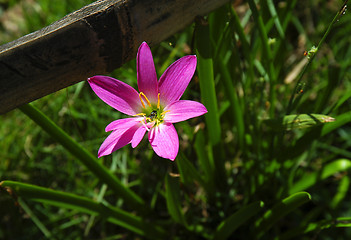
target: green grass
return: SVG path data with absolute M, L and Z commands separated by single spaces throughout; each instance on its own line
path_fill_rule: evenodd
M 116 176 L 121 187 L 132 191 L 143 200 L 142 207 L 133 205 L 117 187 L 111 187 L 112 182 L 90 167 L 86 159 L 78 161 L 83 155 L 76 151 L 77 146 L 65 145 L 66 137 L 51 136 L 18 109 L 0 116 L 0 181 L 5 180 L 0 192 L 0 239 L 109 239 L 162 238 L 165 231 L 170 239 L 351 239 L 350 222 L 351 210 L 350 185 L 351 135 L 350 69 L 351 63 L 351 47 L 349 43 L 351 16 L 348 11 L 331 24 L 344 1 L 259 1 L 249 0 L 234 6 L 227 4 L 152 49 L 158 76 L 175 60 L 187 54 L 196 54 L 198 60 L 197 71 L 183 98 L 201 101 L 209 111 L 206 115 L 175 125 L 180 138 L 180 152 L 174 163 L 155 156 L 146 138 L 136 149 L 126 146 L 111 155 L 98 160 L 110 174 Z M 92 153 L 92 162 L 101 143 L 108 134 L 103 131 L 108 123 L 124 116 L 102 102 L 84 81 L 36 101 L 32 104 L 42 112 L 88 152 Z M 45 26 L 92 1 L 13 1 L 0 1 L 0 38 L 3 43 Z M 110 74 L 136 88 L 135 59 Z M 297 65 L 306 58 L 303 53 L 322 42 L 306 69 Z M 335 118 L 335 122 L 316 121 L 324 115 Z M 11 28 L 8 21 L 15 21 L 17 28 Z M 12 192 L 8 193 L 4 186 L 11 187 Z M 287 76 L 297 76 L 288 82 Z M 17 13 L 16 19 L 10 17 L 12 13 Z M 150 222 L 150 228 L 141 227 Z

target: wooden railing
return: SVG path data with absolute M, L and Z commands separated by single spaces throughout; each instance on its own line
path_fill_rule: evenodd
M 100 0 L 84 7 L 45 28 L 27 35 L 7 44 L 0 46 L 0 114 L 5 113 L 21 105 L 42 97 L 83 80 L 93 75 L 110 72 L 135 56 L 138 47 L 142 41 L 146 41 L 151 46 L 159 43 L 191 23 L 196 16 L 204 15 L 227 2 L 229 0 Z

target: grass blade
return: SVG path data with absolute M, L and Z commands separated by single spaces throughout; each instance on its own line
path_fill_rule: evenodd
M 351 111 L 344 113 L 335 117 L 335 121 L 333 122 L 328 123 L 324 124 L 321 126 L 317 126 L 312 129 L 307 133 L 305 134 L 299 139 L 297 141 L 294 145 L 287 147 L 281 151 L 279 153 L 279 158 L 282 159 L 286 159 L 293 158 L 298 156 L 306 150 L 311 145 L 313 141 L 320 138 L 348 123 L 351 122 Z
M 298 129 L 302 129 L 311 127 L 324 123 L 332 122 L 336 120 L 335 119 L 329 116 L 320 114 L 299 114 L 297 115 L 287 115 L 282 118 L 278 119 L 269 119 L 265 121 L 264 122 L 274 130 L 277 131 L 289 130 Z
M 51 137 L 57 141 L 83 164 L 94 174 L 102 181 L 106 183 L 117 195 L 124 199 L 126 203 L 138 210 L 142 212 L 145 211 L 146 207 L 143 200 L 131 190 L 125 186 L 103 165 L 90 153 L 86 150 L 78 143 L 74 140 L 65 132 L 45 115 L 41 111 L 30 104 L 20 106 L 21 111 L 29 117 L 51 136 Z
M 350 168 L 351 168 L 351 161 L 346 159 L 338 159 L 328 164 L 324 167 L 322 168 L 320 172 L 315 171 L 315 172 L 308 174 L 307 174 L 303 177 L 290 188 L 289 193 L 289 194 L 293 194 L 300 191 L 306 190 L 310 187 L 323 180 L 339 172 L 346 171 Z
M 350 180 L 349 176 L 346 175 L 345 177 L 344 175 L 340 181 L 337 192 L 333 198 L 330 204 L 331 208 L 335 209 L 336 208 L 338 207 L 340 203 L 342 203 L 345 198 L 347 195 L 347 193 L 350 188 Z
M 227 98 L 228 99 L 229 99 L 231 111 L 234 116 L 235 121 L 235 125 L 237 130 L 239 146 L 242 152 L 243 150 L 244 152 L 245 140 L 245 133 L 244 116 L 241 105 L 239 101 L 239 99 L 233 85 L 231 77 L 227 67 L 225 65 L 223 61 L 224 60 L 218 60 L 217 63 L 220 69 L 222 76 L 225 91 Z
M 338 87 L 339 81 L 341 77 L 340 72 L 340 66 L 339 66 L 335 64 L 331 64 L 328 69 L 328 83 L 324 90 L 319 94 L 321 96 L 317 99 L 319 100 L 316 105 L 316 109 L 315 112 L 317 113 L 321 113 L 323 109 L 324 109 L 331 97 L 334 90 Z
M 280 202 L 274 205 L 271 209 L 266 212 L 262 218 L 257 221 L 257 233 L 256 235 L 258 239 L 266 232 L 272 227 L 282 218 L 289 213 L 293 211 L 300 206 L 305 203 L 311 200 L 311 195 L 306 192 L 301 192 L 292 195 L 284 199 Z
M 219 120 L 218 109 L 214 80 L 213 63 L 211 49 L 211 45 L 209 39 L 209 27 L 198 24 L 196 27 L 195 44 L 196 42 L 196 53 L 198 62 L 197 66 L 197 70 L 199 78 L 202 102 L 207 108 L 208 112 L 205 116 L 209 138 L 212 145 L 215 145 L 219 143 L 221 139 L 221 129 Z
M 121 226 L 138 234 L 152 238 L 160 238 L 165 237 L 165 233 L 163 229 L 143 221 L 140 217 L 135 216 L 118 208 L 112 206 L 108 206 L 94 201 L 88 198 L 68 193 L 58 191 L 29 184 L 26 184 L 13 181 L 2 181 L 0 185 L 2 187 L 8 188 L 18 196 L 33 200 L 37 202 L 44 203 L 60 207 L 78 210 L 78 211 L 94 215 L 98 215 L 117 225 Z
M 181 153 L 180 156 L 180 157 L 177 161 L 177 163 L 180 174 L 181 179 L 184 184 L 192 184 L 194 180 L 195 181 L 198 182 L 202 187 L 207 188 L 208 188 L 205 182 L 200 174 L 194 166 L 188 159 L 185 155 L 186 154 Z
M 264 60 L 266 64 L 267 73 L 269 77 L 270 84 L 270 88 L 269 92 L 270 96 L 269 100 L 270 102 L 270 116 L 273 117 L 274 115 L 275 110 L 276 92 L 274 91 L 274 87 L 276 83 L 276 76 L 275 69 L 273 63 L 273 57 L 272 52 L 269 45 L 269 41 L 266 29 L 262 18 L 258 10 L 254 1 L 255 0 L 249 0 L 248 2 L 258 29 L 261 40 L 262 45 L 265 58 L 264 59 Z
M 336 104 L 332 107 L 331 111 L 335 111 L 349 99 L 351 98 L 351 91 L 346 91 L 348 92 L 344 92 L 346 93 L 340 97 Z
M 187 224 L 185 220 L 184 215 L 182 211 L 182 207 L 180 195 L 180 189 L 179 178 L 173 177 L 167 174 L 165 183 L 166 185 L 166 196 L 167 208 L 169 213 L 175 222 L 176 222 L 185 226 L 187 226 Z
M 203 175 L 204 180 L 210 189 L 207 191 L 214 192 L 214 178 L 213 180 L 214 174 L 214 165 L 213 161 L 210 161 L 208 156 L 204 150 L 205 142 L 205 138 L 203 130 L 199 130 L 195 137 L 195 143 L 194 145 L 199 165 L 202 169 L 204 173 L 204 177 Z
M 238 228 L 243 224 L 245 223 L 252 217 L 261 211 L 263 207 L 264 203 L 262 202 L 254 202 L 249 205 L 245 206 L 223 221 L 218 226 L 214 236 L 214 239 L 219 240 L 226 239 Z
M 215 86 L 212 53 L 212 46 L 210 40 L 210 35 L 209 26 L 205 26 L 197 23 L 195 33 L 195 43 L 198 62 L 197 68 L 200 84 L 201 95 L 202 101 L 209 112 L 205 115 L 206 125 L 208 133 L 208 137 L 210 146 L 209 151 L 209 158 L 213 158 L 209 161 L 213 161 L 215 169 L 213 178 L 216 182 L 217 188 L 225 189 L 227 184 L 226 177 L 226 173 L 224 167 L 224 157 L 222 149 L 222 136 L 219 115 L 216 91 Z
M 280 21 L 276 10 L 274 5 L 273 0 L 267 0 L 267 4 L 271 15 L 274 20 L 274 23 L 277 30 L 281 39 L 284 39 L 285 37 L 284 31 L 282 25 Z
M 20 198 L 18 198 L 18 202 L 24 211 L 28 214 L 30 218 L 40 230 L 45 236 L 45 238 L 50 239 L 52 236 L 51 232 L 45 227 L 45 226 L 38 218 L 33 212 L 27 204 Z
M 312 232 L 316 232 L 320 233 L 321 230 L 327 229 L 335 227 L 351 227 L 351 218 L 349 217 L 339 217 L 339 218 L 328 220 L 323 220 L 319 222 L 314 222 L 307 225 L 298 227 L 299 228 L 292 229 L 279 236 L 279 239 L 283 240 L 294 239 L 299 239 L 299 236 Z

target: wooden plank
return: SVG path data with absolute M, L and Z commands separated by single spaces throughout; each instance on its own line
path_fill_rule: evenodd
M 4 45 L 0 46 L 0 114 L 5 113 L 21 105 L 32 101 L 86 79 L 91 76 L 110 72 L 135 56 L 137 49 L 141 42 L 145 41 L 151 46 L 159 43 L 191 23 L 196 16 L 204 15 L 227 2 L 229 0 L 101 0 L 88 5 L 56 22 L 49 26 Z

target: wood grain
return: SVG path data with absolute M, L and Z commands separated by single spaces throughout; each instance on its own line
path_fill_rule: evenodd
M 5 113 L 21 105 L 32 101 L 86 79 L 91 76 L 110 72 L 135 56 L 137 49 L 141 42 L 145 41 L 151 46 L 159 43 L 191 23 L 196 16 L 204 15 L 227 2 L 228 0 L 101 0 L 88 5 L 77 11 L 70 14 L 49 26 L 4 45 L 0 46 L 0 114 Z

